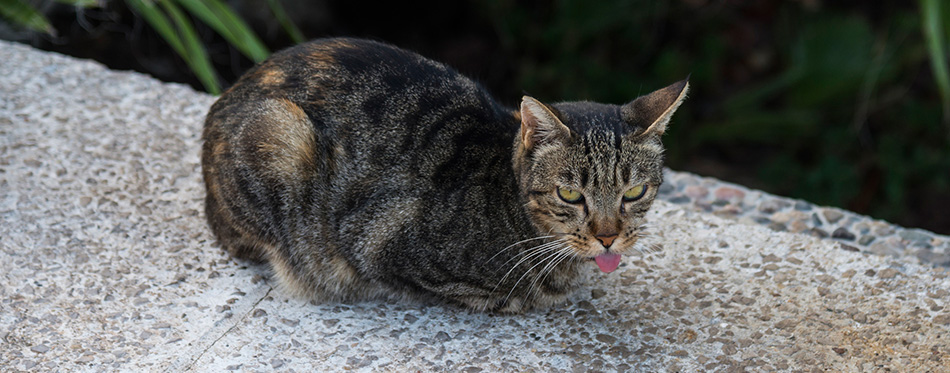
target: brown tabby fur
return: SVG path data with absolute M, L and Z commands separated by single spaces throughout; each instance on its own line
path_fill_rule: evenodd
M 644 217 L 662 181 L 662 145 L 659 138 L 688 89 L 684 80 L 621 106 L 577 101 L 547 105 L 525 96 L 519 111 L 501 106 L 478 84 L 443 65 L 396 47 L 365 40 L 339 38 L 318 40 L 281 51 L 248 72 L 211 107 L 205 123 L 202 163 L 207 192 L 206 211 L 210 226 L 222 245 L 236 257 L 268 262 L 285 289 L 319 300 L 351 300 L 397 296 L 434 297 L 480 310 L 518 312 L 559 302 L 579 286 L 579 273 L 593 267 L 592 258 L 605 253 L 628 254 L 641 249 L 634 246 L 643 234 Z M 581 203 L 568 203 L 557 194 L 558 187 L 568 187 L 583 194 Z M 621 199 L 624 192 L 637 184 L 646 184 L 644 197 L 632 202 Z

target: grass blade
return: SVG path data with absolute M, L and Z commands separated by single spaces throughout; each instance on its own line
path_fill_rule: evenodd
M 200 41 L 190 21 L 182 11 L 170 0 L 162 0 L 161 4 L 173 21 L 177 27 L 186 51 L 190 58 L 186 59 L 189 65 L 198 78 L 210 93 L 215 94 L 220 94 L 220 88 L 218 82 L 204 46 Z
M 205 0 L 209 5 L 224 21 L 238 37 L 242 42 L 236 45 L 245 49 L 244 53 L 254 61 L 258 62 L 262 61 L 268 57 L 270 52 L 245 22 L 228 6 L 219 0 Z
M 924 34 L 927 41 L 927 45 L 933 71 L 940 94 L 943 110 L 943 120 L 945 124 L 950 125 L 950 72 L 948 72 L 948 61 L 946 49 L 946 41 L 943 28 L 944 22 L 950 21 L 943 19 L 943 14 L 940 9 L 942 0 L 920 0 L 923 22 Z
M 182 13 L 171 3 L 167 0 L 161 0 L 165 10 L 172 9 L 168 12 L 175 19 L 175 23 L 178 27 L 174 26 L 163 11 L 151 0 L 126 0 L 134 12 L 145 19 L 186 63 L 205 88 L 213 94 L 217 94 L 221 91 L 204 49 L 198 42 L 193 29 Z
M 56 0 L 56 2 L 82 8 L 100 7 L 99 0 Z
M 218 0 L 178 0 L 179 4 L 211 27 L 246 56 L 255 62 L 259 62 L 266 58 L 270 53 L 260 40 L 240 17 L 238 17 L 230 7 Z
M 149 0 L 125 0 L 133 11 L 144 19 L 181 57 L 187 61 L 189 57 L 182 41 L 177 32 L 163 12 L 159 9 L 153 1 Z
M 285 31 L 295 44 L 299 44 L 304 42 L 305 38 L 297 26 L 291 21 L 282 5 L 281 6 L 280 0 L 267 0 L 271 10 L 277 20 L 281 25 Z
M 198 17 L 226 39 L 229 43 L 233 44 L 237 41 L 237 37 L 211 9 L 207 5 L 203 0 L 178 0 L 177 2 L 192 14 Z
M 37 31 L 49 34 L 54 35 L 55 31 L 46 17 L 30 5 L 21 0 L 0 0 L 0 15 L 18 25 L 24 27 Z

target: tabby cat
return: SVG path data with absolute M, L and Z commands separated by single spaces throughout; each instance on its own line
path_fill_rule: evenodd
M 603 272 L 615 271 L 624 255 L 640 251 L 637 240 L 644 235 L 644 218 L 662 182 L 663 147 L 660 139 L 672 115 L 684 99 L 689 84 L 684 80 L 620 106 L 585 102 L 546 104 L 525 95 L 517 111 L 497 103 L 481 86 L 446 66 L 390 45 L 361 39 L 333 38 L 313 41 L 279 52 L 252 69 L 214 103 L 205 121 L 202 163 L 207 192 L 206 212 L 210 226 L 221 244 L 235 257 L 268 262 L 285 289 L 319 300 L 343 301 L 383 297 L 431 297 L 483 311 L 514 313 L 563 301 L 580 284 L 579 275 L 595 264 Z

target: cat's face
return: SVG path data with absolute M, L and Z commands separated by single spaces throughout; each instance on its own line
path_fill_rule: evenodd
M 625 106 L 607 105 L 582 102 L 546 105 L 526 96 L 521 107 L 522 129 L 514 160 L 521 188 L 527 200 L 526 208 L 536 228 L 544 235 L 551 235 L 576 257 L 593 260 L 603 272 L 612 272 L 618 265 L 622 255 L 635 252 L 637 240 L 643 235 L 646 213 L 654 200 L 662 180 L 663 149 L 660 138 L 672 114 L 685 97 L 688 84 L 684 81 L 639 98 Z

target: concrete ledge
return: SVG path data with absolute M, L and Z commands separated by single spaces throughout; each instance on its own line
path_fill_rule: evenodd
M 950 369 L 950 279 L 944 269 L 918 263 L 910 257 L 891 257 L 852 251 L 836 242 L 744 223 L 659 200 L 651 214 L 653 242 L 662 250 L 642 258 L 627 258 L 618 271 L 605 276 L 591 268 L 589 286 L 562 306 L 521 316 L 475 314 L 444 305 L 391 303 L 314 304 L 287 296 L 274 287 L 265 268 L 229 259 L 215 244 L 204 222 L 198 149 L 202 118 L 214 98 L 179 85 L 161 83 L 140 74 L 110 71 L 98 65 L 0 41 L 0 188 L 0 370 L 167 371 L 373 370 L 378 371 L 437 370 L 543 370 L 570 371 L 634 369 L 652 371 L 738 370 L 943 371 Z

